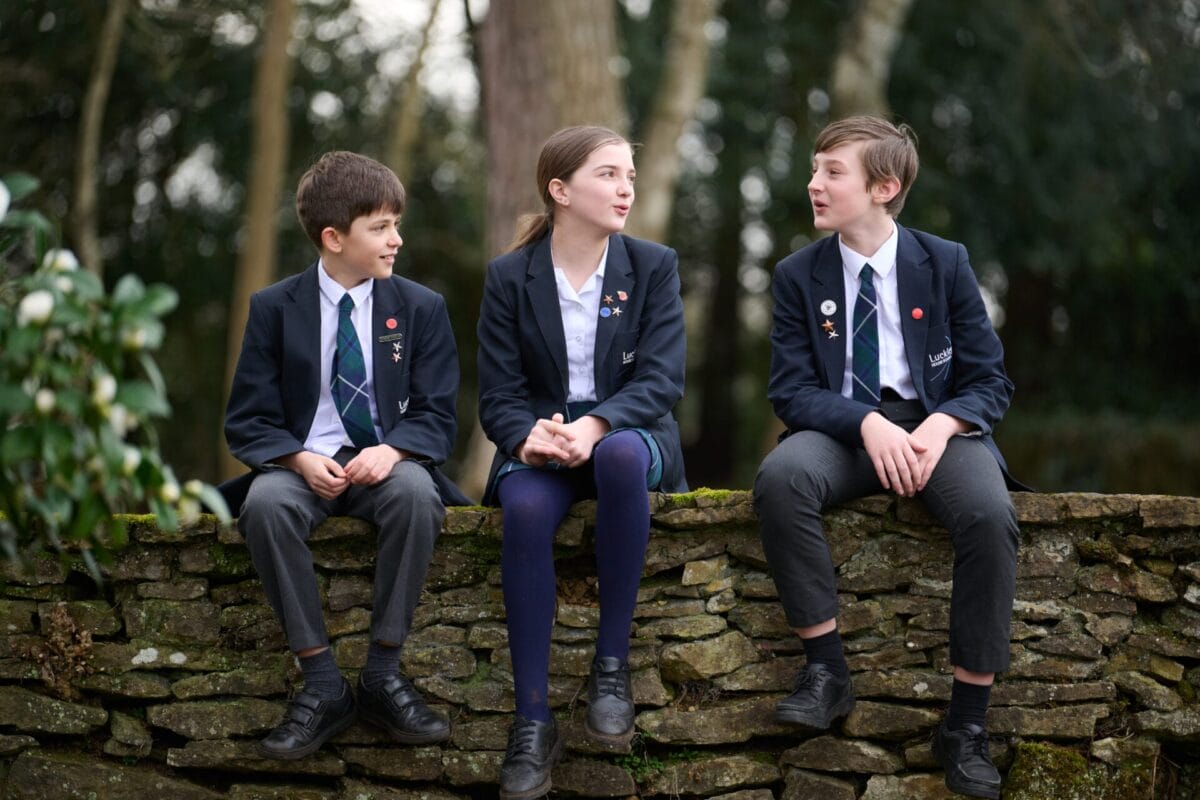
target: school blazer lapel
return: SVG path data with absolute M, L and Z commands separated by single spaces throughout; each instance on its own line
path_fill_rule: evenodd
M 634 306 L 630 301 L 634 294 L 635 278 L 627 249 L 618 235 L 612 235 L 609 239 L 608 252 L 602 291 L 602 299 L 597 326 L 594 355 L 594 371 L 597 387 L 607 384 L 601 377 L 601 370 L 609 363 L 608 356 L 617 329 L 624 329 L 634 317 L 632 310 Z M 604 316 L 604 308 L 609 309 L 609 316 Z M 611 302 L 604 301 L 611 298 Z
M 808 311 L 817 322 L 816 356 L 823 369 L 826 386 L 833 391 L 841 393 L 845 366 L 845 338 L 852 335 L 844 305 L 845 298 L 844 272 L 836 235 L 824 239 L 825 244 L 812 269 L 812 288 L 811 299 L 812 307 Z M 833 329 L 838 335 L 832 338 L 822 326 L 827 319 L 833 323 Z M 832 303 L 835 307 L 834 314 L 824 314 L 820 308 L 827 303 Z
M 897 279 L 900 320 L 906 355 L 913 383 L 923 401 L 927 401 L 924 380 L 925 356 L 932 295 L 932 273 L 928 254 L 907 229 L 897 226 L 899 230 L 897 253 Z M 915 317 L 913 312 L 919 309 L 921 313 Z
M 382 428 L 386 432 L 394 428 L 399 418 L 407 412 L 409 398 L 396 396 L 401 383 L 398 379 L 407 366 L 411 355 L 404 301 L 391 280 L 375 280 L 373 289 L 371 345 L 373 349 L 373 390 Z
M 546 236 L 537 244 L 532 253 L 527 273 L 526 294 L 543 339 L 557 368 L 564 399 L 568 390 L 568 370 L 565 338 L 557 289 L 550 252 L 550 237 Z
M 320 304 L 317 268 L 315 263 L 301 275 L 289 294 L 291 305 L 282 313 L 284 359 L 289 368 L 284 372 L 292 378 L 287 384 L 280 387 L 284 394 L 284 403 L 291 411 L 289 418 L 295 420 L 304 433 L 297 437 L 302 440 L 306 437 L 318 404 L 322 378 L 320 371 L 321 342 L 320 337 Z

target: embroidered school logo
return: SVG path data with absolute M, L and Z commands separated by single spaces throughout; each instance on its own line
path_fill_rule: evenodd
M 622 351 L 622 365 L 627 365 L 634 362 L 636 355 L 636 350 L 632 351 Z
M 406 414 L 409 406 L 410 398 L 406 398 L 402 401 L 398 401 L 398 405 L 399 413 L 402 416 Z
M 927 353 L 930 371 L 935 371 L 932 377 L 933 380 L 944 380 L 950 369 L 952 362 L 953 348 L 951 344 L 949 336 L 945 337 L 946 346 L 940 351 L 936 353 Z

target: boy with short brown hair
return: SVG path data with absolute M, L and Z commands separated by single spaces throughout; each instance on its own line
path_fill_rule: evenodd
M 1018 527 L 1007 489 L 1013 483 L 990 433 L 1008 406 L 1013 388 L 1003 368 L 1003 349 L 991 325 L 963 245 L 899 226 L 894 220 L 919 169 L 913 130 L 876 117 L 855 117 L 830 124 L 817 138 L 809 191 L 816 229 L 834 233 L 783 259 L 775 268 L 771 368 L 768 394 L 787 431 L 761 466 L 754 488 L 762 541 L 790 625 L 802 639 L 806 660 L 793 693 L 778 704 L 776 719 L 822 730 L 855 706 L 837 623 L 837 581 L 821 519 L 823 508 L 887 489 L 906 497 L 918 497 L 950 532 L 955 554 L 950 619 L 950 659 L 955 671 L 950 707 L 934 737 L 934 749 L 953 792 L 998 799 L 1002 780 L 989 758 L 984 720 L 993 676 L 1009 667 L 1009 626 L 1015 586 Z

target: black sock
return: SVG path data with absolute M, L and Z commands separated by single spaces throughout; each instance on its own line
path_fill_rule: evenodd
M 401 646 L 386 645 L 373 640 L 369 645 L 367 662 L 360 675 L 361 683 L 368 689 L 374 689 L 388 677 L 398 673 Z
M 970 723 L 985 728 L 985 718 L 990 699 L 991 685 L 980 685 L 968 683 L 955 679 L 952 686 L 952 693 L 950 705 L 946 715 L 946 729 L 951 730 L 960 730 Z
M 802 639 L 807 664 L 814 664 L 819 663 L 824 665 L 839 678 L 848 678 L 849 674 L 848 665 L 845 658 L 841 638 L 836 628 L 825 634 L 810 638 Z
M 304 657 L 298 657 L 304 677 L 305 690 L 321 698 L 328 699 L 334 699 L 341 695 L 344 680 L 334 660 L 331 649 L 327 648 L 317 653 Z

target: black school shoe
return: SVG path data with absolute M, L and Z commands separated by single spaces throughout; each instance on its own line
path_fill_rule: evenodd
M 933 739 L 933 751 L 945 773 L 945 784 L 950 790 L 963 795 L 999 800 L 1001 792 L 1001 776 L 989 756 L 988 747 L 989 738 L 985 728 L 970 723 L 962 730 L 947 730 L 944 718 L 937 729 Z
M 503 800 L 523 800 L 540 797 L 550 791 L 552 785 L 551 774 L 553 767 L 561 755 L 562 745 L 553 718 L 546 722 L 530 720 L 518 715 L 510 729 L 506 752 L 500 772 L 500 786 L 499 797 Z
M 352 724 L 356 717 L 354 698 L 348 682 L 343 679 L 342 692 L 337 698 L 323 699 L 306 690 L 302 691 L 291 700 L 283 721 L 259 743 L 259 753 L 265 757 L 280 760 L 294 760 L 302 758 L 318 750 L 326 741 Z
M 357 688 L 359 715 L 363 720 L 387 731 L 395 741 L 406 744 L 428 744 L 444 741 L 450 737 L 450 724 L 446 717 L 430 708 L 409 680 L 398 674 L 388 676 L 377 688 L 369 689 L 364 685 L 360 676 Z
M 849 678 L 838 678 L 825 664 L 813 663 L 805 666 L 798 674 L 794 691 L 777 705 L 775 715 L 777 721 L 823 730 L 828 729 L 836 718 L 846 715 L 854 708 L 855 699 Z
M 627 745 L 634 735 L 634 706 L 628 665 L 615 657 L 596 658 L 591 667 L 588 684 L 588 706 L 584 724 L 585 729 L 590 736 L 607 744 Z

